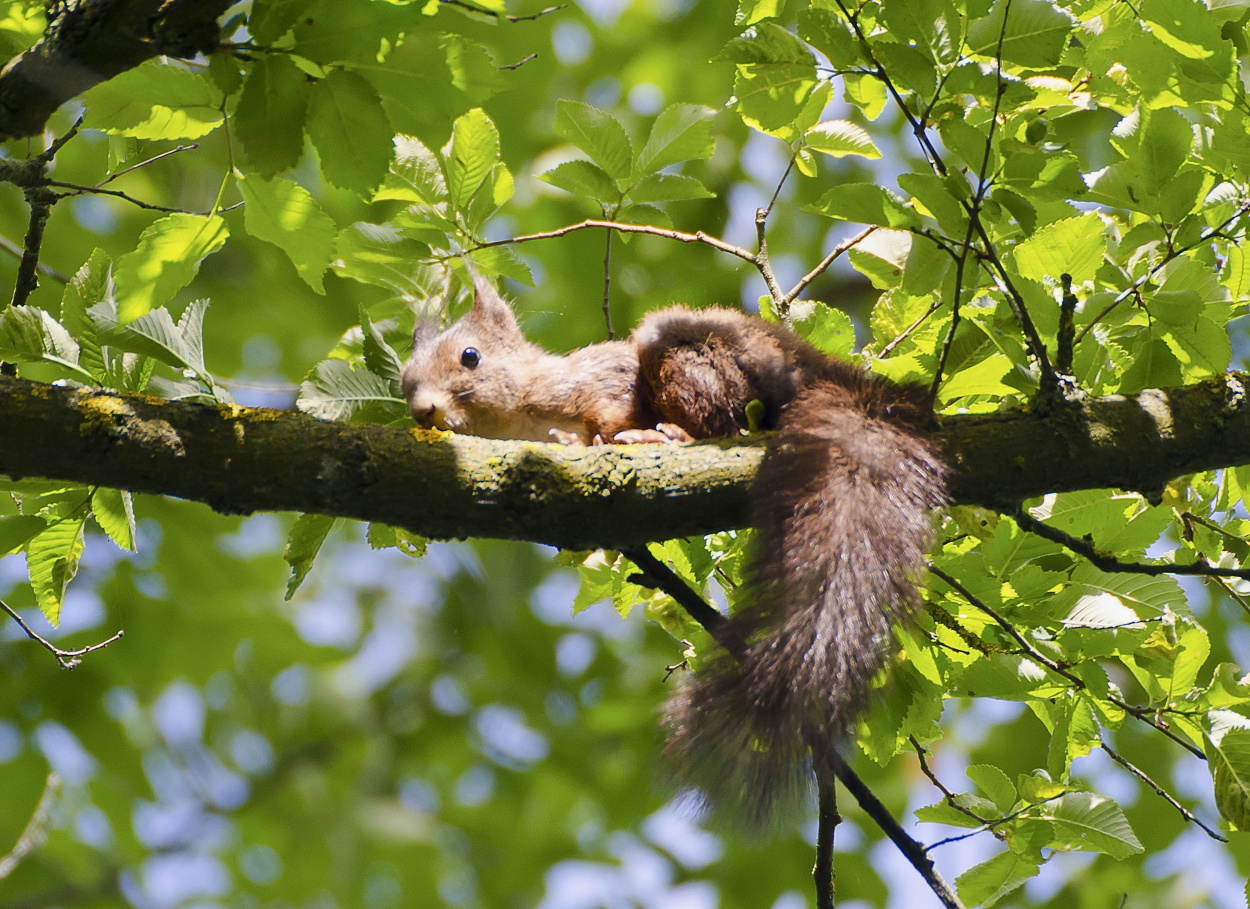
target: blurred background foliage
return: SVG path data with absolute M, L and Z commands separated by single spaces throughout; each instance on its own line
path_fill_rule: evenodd
M 93 533 L 56 632 L 40 618 L 20 555 L 0 561 L 0 595 L 61 646 L 79 646 L 125 628 L 126 637 L 67 673 L 11 623 L 0 628 L 0 852 L 20 837 L 54 768 L 63 781 L 46 841 L 0 884 L 0 907 L 400 907 L 796 907 L 808 904 L 813 820 L 764 843 L 699 828 L 658 772 L 655 713 L 682 648 L 637 614 L 623 620 L 606 603 L 572 616 L 577 577 L 538 546 L 491 542 L 435 544 L 421 561 L 369 547 L 359 526 L 339 527 L 293 601 L 282 601 L 289 569 L 280 557 L 290 516 L 225 517 L 190 503 L 140 498 L 137 555 Z M 499 129 L 517 194 L 488 230 L 492 238 L 555 228 L 598 212 L 533 178 L 568 156 L 553 131 L 556 101 L 572 98 L 614 111 L 638 136 L 665 105 L 683 101 L 715 107 L 716 155 L 689 167 L 718 197 L 670 206 L 675 225 L 752 246 L 755 208 L 767 203 L 790 157 L 784 144 L 749 131 L 726 105 L 734 67 L 709 62 L 740 30 L 724 0 L 585 0 L 527 21 L 501 22 L 445 4 L 430 18 L 416 6 L 354 0 L 337 9 L 397 17 L 412 31 L 408 52 L 428 55 L 446 29 L 490 46 L 498 65 L 526 63 L 500 73 L 498 93 L 479 102 Z M 386 291 L 327 273 L 324 297 L 310 291 L 281 250 L 247 236 L 239 209 L 225 214 L 232 238 L 177 300 L 211 299 L 204 330 L 208 367 L 242 403 L 289 406 L 301 378 Z M 1239 904 L 1250 857 L 1241 833 L 1230 848 L 1217 847 L 1096 752 L 1077 765 L 1124 808 L 1146 854 L 1120 863 L 1089 855 L 1060 858 L 1006 904 L 1078 907 L 1172 907 Z M 614 244 L 612 304 L 620 326 L 657 304 L 755 301 L 765 290 L 754 269 L 707 249 L 643 236 Z M 528 334 L 556 350 L 602 339 L 603 233 L 587 231 L 517 249 L 536 277 L 533 290 L 513 286 Z M 946 737 L 932 760 L 940 775 L 958 788 L 965 766 L 984 763 L 1027 774 L 1046 747 L 1045 729 L 1019 704 L 946 702 Z M 843 905 L 926 906 L 933 899 L 894 849 L 848 801 L 838 833 L 838 893 Z M 157 216 L 119 200 L 86 195 L 58 205 L 48 225 L 41 262 L 71 275 L 98 246 L 119 257 Z M 187 150 L 130 173 L 112 185 L 146 202 L 198 211 L 210 209 L 229 164 L 224 129 Z M 849 230 L 793 207 L 770 223 L 774 265 L 787 287 Z M 1207 771 L 1133 727 L 1118 740 L 1148 774 L 1214 817 Z M 457 116 L 480 101 L 447 90 L 389 110 L 395 126 L 439 149 Z M 880 770 L 861 760 L 864 776 L 897 817 L 938 798 L 910 758 Z M 1220 659 L 1250 655 L 1250 642 L 1231 605 L 1195 583 L 1187 587 Z M 298 174 L 339 226 L 384 220 L 395 208 L 324 184 L 308 162 Z M 57 179 L 89 185 L 106 177 L 110 138 L 87 130 L 56 157 Z M 910 169 L 911 148 L 900 142 L 880 161 L 824 160 L 810 192 Z M 864 278 L 838 267 L 815 282 L 808 296 L 837 303 L 863 325 L 872 294 Z M 5 57 L 31 43 L 42 29 L 37 3 L 3 2 Z M 948 880 L 996 848 L 986 835 L 940 848 L 936 857 Z M 20 245 L 28 215 L 19 190 L 0 184 L 0 236 Z M 56 311 L 63 286 L 45 276 L 30 303 Z M 541 13 L 546 0 L 520 0 L 508 7 L 515 17 Z M 886 119 L 872 133 L 883 150 L 902 126 Z M 13 286 L 17 258 L 0 254 L 0 285 Z M 77 115 L 71 104 L 51 124 L 62 134 Z

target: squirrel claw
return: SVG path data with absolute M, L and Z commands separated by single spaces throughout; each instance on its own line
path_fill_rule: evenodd
M 635 429 L 618 432 L 613 438 L 614 442 L 626 444 L 658 443 L 681 442 L 692 441 L 692 437 L 683 429 L 675 424 L 667 423 L 658 423 L 654 429 Z
M 563 430 L 556 428 L 549 429 L 549 434 L 553 441 L 559 444 L 572 447 L 585 447 L 585 443 L 579 435 Z

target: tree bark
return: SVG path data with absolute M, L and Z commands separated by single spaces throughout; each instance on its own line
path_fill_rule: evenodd
M 180 402 L 0 378 L 0 472 L 14 478 L 40 477 L 197 500 L 225 513 L 295 510 L 394 524 L 431 538 L 489 537 L 530 540 L 568 548 L 612 548 L 745 526 L 750 520 L 748 491 L 763 452 L 763 440 L 724 440 L 692 444 L 567 448 L 551 444 L 491 440 L 368 424 L 331 423 L 293 412 Z M 1175 477 L 1203 470 L 1250 463 L 1250 408 L 1243 374 L 1232 374 L 1198 384 L 1098 399 L 1044 416 L 1024 412 L 948 417 L 938 439 L 953 470 L 950 491 L 954 503 L 1004 505 L 1049 492 L 1114 487 L 1153 492 Z

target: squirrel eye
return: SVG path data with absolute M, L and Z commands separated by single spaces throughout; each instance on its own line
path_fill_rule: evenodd
M 461 359 L 461 363 L 465 368 L 474 369 L 479 364 L 481 357 L 479 352 L 476 348 L 470 347 L 462 351 Z

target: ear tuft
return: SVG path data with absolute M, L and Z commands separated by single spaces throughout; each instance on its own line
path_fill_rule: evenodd
M 489 323 L 506 332 L 519 333 L 519 327 L 511 307 L 495 288 L 491 282 L 479 274 L 466 257 L 463 261 L 473 283 L 474 289 L 474 298 L 470 316 L 475 319 Z

